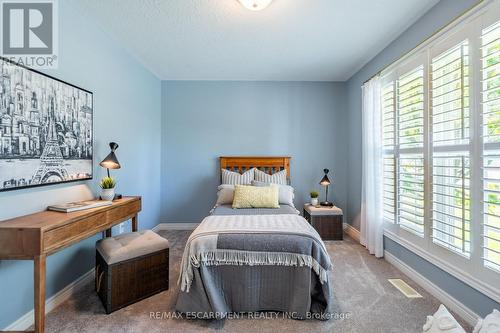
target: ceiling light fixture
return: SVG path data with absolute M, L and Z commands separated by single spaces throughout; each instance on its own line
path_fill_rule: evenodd
M 273 1 L 271 0 L 238 0 L 244 7 L 250 10 L 255 11 L 259 11 L 264 9 Z

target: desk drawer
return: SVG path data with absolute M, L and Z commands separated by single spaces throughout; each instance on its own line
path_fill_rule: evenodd
M 45 232 L 43 237 L 44 241 L 44 248 L 46 252 L 50 253 L 89 237 L 97 233 L 105 230 L 117 224 L 127 220 L 138 213 L 141 209 L 141 201 L 134 201 L 127 205 L 119 206 L 100 212 L 98 212 L 94 215 Z

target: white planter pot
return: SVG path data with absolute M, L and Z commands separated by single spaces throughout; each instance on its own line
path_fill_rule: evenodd
M 115 193 L 115 189 L 113 188 L 111 189 L 101 189 L 101 199 L 107 201 L 111 201 L 114 199 Z
M 311 198 L 311 202 L 310 200 L 311 205 L 316 206 L 318 205 L 318 198 Z

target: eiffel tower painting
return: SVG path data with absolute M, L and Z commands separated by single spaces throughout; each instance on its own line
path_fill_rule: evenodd
M 4 191 L 36 186 L 66 182 L 92 179 L 93 163 L 93 96 L 91 92 L 47 75 L 16 64 L 0 56 L 0 191 Z
M 40 165 L 32 178 L 31 183 L 32 185 L 53 182 L 59 182 L 67 180 L 68 176 L 68 171 L 64 168 L 63 159 L 57 136 L 54 118 L 54 102 L 52 97 L 50 103 L 49 120 L 47 138 L 40 160 Z

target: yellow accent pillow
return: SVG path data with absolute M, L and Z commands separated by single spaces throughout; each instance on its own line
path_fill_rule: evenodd
M 279 186 L 273 186 L 259 187 L 255 186 L 235 185 L 234 200 L 233 198 L 232 208 L 279 208 Z

